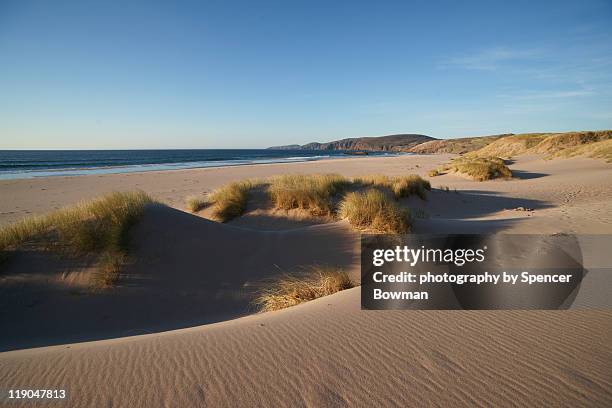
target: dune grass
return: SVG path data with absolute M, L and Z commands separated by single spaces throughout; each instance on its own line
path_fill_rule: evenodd
M 601 132 L 570 132 L 568 133 L 564 133 L 552 135 L 549 136 L 536 145 L 534 150 L 539 153 L 554 153 L 565 148 L 592 143 L 599 141 L 601 136 L 605 137 L 607 133 Z
M 513 135 L 501 138 L 486 146 L 480 149 L 467 154 L 466 156 L 487 158 L 490 157 L 499 157 L 508 158 L 516 155 L 532 153 L 543 154 L 548 158 L 565 157 L 584 154 L 588 156 L 589 148 L 580 149 L 580 146 L 596 144 L 612 139 L 612 130 L 603 130 L 601 131 L 587 131 L 556 133 L 533 133 Z
M 207 207 L 210 203 L 208 197 L 204 196 L 191 196 L 193 197 L 188 197 L 186 201 L 187 207 L 192 213 L 195 213 Z
M 91 254 L 99 254 L 100 268 L 100 276 L 98 281 L 108 287 L 117 281 L 119 268 L 125 261 L 129 247 L 129 229 L 141 216 L 146 205 L 154 201 L 143 192 L 115 192 L 98 199 L 54 212 L 47 215 L 28 218 L 0 229 L 0 252 L 7 256 L 8 251 L 14 250 L 31 241 L 72 256 Z
M 454 139 L 432 140 L 417 145 L 409 149 L 410 152 L 422 154 L 442 153 L 463 154 L 477 150 L 503 137 L 509 136 L 512 134 L 502 134 L 500 135 L 496 135 L 462 138 Z
M 606 162 L 611 163 L 612 161 L 612 139 L 609 139 L 589 144 L 581 145 L 565 149 L 555 154 L 554 157 L 565 157 L 586 156 L 592 158 L 600 158 L 606 160 Z
M 295 275 L 285 275 L 272 282 L 270 285 L 260 291 L 253 303 L 257 306 L 260 312 L 276 311 L 293 306 L 341 291 L 356 286 L 347 273 L 340 268 L 327 266 L 312 266 L 303 273 Z
M 408 197 L 412 195 L 416 195 L 424 200 L 427 198 L 427 191 L 431 191 L 431 185 L 428 181 L 415 174 L 404 176 L 395 176 L 395 177 L 383 175 L 362 176 L 354 178 L 354 183 L 366 186 L 380 187 L 389 189 L 393 193 L 396 198 L 401 198 Z
M 612 131 L 587 131 L 585 132 L 570 132 L 550 135 L 535 146 L 532 150 L 535 153 L 546 154 L 550 158 L 566 156 L 566 152 L 577 151 L 580 146 L 592 145 L 607 140 L 612 140 Z
M 535 147 L 541 142 L 551 135 L 547 133 L 528 133 L 509 136 L 501 138 L 487 145 L 480 149 L 467 154 L 468 157 L 478 157 L 482 158 L 499 157 L 509 158 L 513 156 L 523 154 Z
M 366 229 L 384 233 L 405 233 L 409 231 L 411 226 L 411 222 L 410 211 L 401 207 L 390 197 L 382 191 L 374 188 L 370 188 L 364 192 L 352 192 L 347 194 L 340 205 L 340 213 L 342 217 L 347 219 L 351 225 L 359 229 Z
M 392 177 L 381 175 L 357 177 L 351 182 L 345 177 L 334 174 L 317 174 L 313 175 L 284 175 L 265 180 L 235 182 L 216 190 L 208 196 L 207 203 L 213 204 L 213 217 L 224 222 L 244 214 L 249 195 L 255 186 L 267 186 L 267 193 L 275 208 L 285 210 L 300 209 L 308 211 L 313 216 L 335 217 L 340 213 L 341 217 L 349 219 L 350 223 L 357 228 L 383 232 L 391 232 L 404 233 L 410 230 L 410 210 L 402 208 L 394 199 L 415 195 L 425 200 L 427 196 L 427 191 L 431 191 L 431 183 L 417 175 L 397 176 Z M 198 208 L 202 203 L 194 199 L 193 208 Z M 341 196 L 348 189 L 355 191 Z
M 428 174 L 429 177 L 434 177 L 438 176 L 442 174 L 440 170 L 438 169 L 433 169 L 429 171 Z
M 466 175 L 475 180 L 482 181 L 500 178 L 512 178 L 512 171 L 507 167 L 502 159 L 495 157 L 484 158 L 471 156 L 469 157 L 464 157 L 453 160 L 448 166 L 450 170 Z
M 208 202 L 212 203 L 213 207 L 213 216 L 221 222 L 227 222 L 243 214 L 246 208 L 250 192 L 258 183 L 250 180 L 233 182 L 210 193 L 207 198 Z
M 334 196 L 343 190 L 349 183 L 345 177 L 334 174 L 322 174 L 318 175 L 284 175 L 272 178 L 270 182 L 269 191 L 270 196 L 276 208 L 288 210 L 297 208 L 307 210 L 313 215 L 324 216 L 333 214 L 334 204 L 333 200 Z

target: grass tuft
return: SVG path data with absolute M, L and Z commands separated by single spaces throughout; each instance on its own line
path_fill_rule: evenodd
M 409 210 L 401 208 L 395 201 L 382 191 L 373 188 L 362 192 L 352 192 L 346 195 L 340 206 L 340 212 L 342 217 L 348 219 L 349 223 L 357 228 L 364 229 L 368 229 L 384 233 L 407 233 L 410 229 L 411 223 L 411 219 Z
M 204 196 L 205 197 L 199 196 L 195 196 L 193 197 L 188 197 L 186 202 L 187 206 L 188 209 L 193 213 L 195 213 L 207 207 L 210 203 L 208 197 Z
M 349 182 L 345 177 L 333 174 L 326 174 L 322 175 L 285 175 L 276 177 L 271 180 L 269 188 L 269 194 L 276 208 L 288 210 L 296 208 L 307 210 L 313 215 L 332 215 L 334 206 L 333 197 L 347 186 Z
M 470 157 L 464 157 L 453 160 L 449 165 L 450 170 L 466 175 L 477 181 L 489 180 L 499 178 L 512 178 L 512 171 L 507 167 L 502 159 L 494 157 L 487 158 L 475 157 Z
M 428 174 L 429 177 L 434 177 L 438 176 L 442 174 L 439 169 L 433 169 L 429 171 Z
M 129 243 L 129 229 L 141 216 L 146 205 L 152 203 L 152 199 L 143 192 L 115 192 L 96 200 L 60 210 L 48 215 L 28 218 L 0 229 L 0 252 L 7 253 L 30 241 L 41 243 L 49 247 L 71 255 L 96 254 L 100 255 L 101 264 L 100 273 L 106 277 L 99 282 L 105 282 L 104 286 L 114 283 L 118 277 L 118 272 L 127 255 Z M 104 266 L 114 264 L 114 269 Z
M 414 174 L 404 176 L 399 176 L 393 177 L 382 175 L 365 176 L 354 178 L 354 183 L 369 186 L 385 188 L 393 192 L 394 196 L 398 198 L 408 197 L 412 195 L 416 195 L 424 200 L 427 198 L 427 191 L 431 191 L 431 187 L 430 182 Z
M 325 266 L 315 266 L 310 268 L 304 273 L 296 275 L 285 275 L 276 280 L 268 287 L 260 291 L 254 302 L 261 312 L 275 311 L 290 307 L 344 290 L 356 286 L 348 274 L 340 268 Z
M 246 209 L 247 203 L 251 189 L 255 187 L 257 183 L 247 180 L 245 181 L 233 182 L 210 193 L 207 198 L 209 202 L 213 204 L 213 216 L 222 222 L 227 222 L 243 214 Z

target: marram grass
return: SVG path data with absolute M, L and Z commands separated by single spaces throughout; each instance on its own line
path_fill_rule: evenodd
M 204 205 L 213 205 L 213 217 L 222 222 L 241 216 L 246 210 L 248 200 L 253 188 L 267 185 L 267 193 L 275 208 L 284 210 L 303 209 L 316 216 L 339 216 L 348 220 L 355 228 L 381 232 L 396 233 L 409 232 L 411 223 L 410 210 L 404 208 L 395 200 L 415 195 L 423 199 L 427 199 L 427 192 L 432 190 L 430 182 L 415 174 L 391 177 L 382 175 L 356 177 L 352 182 L 343 176 L 332 174 L 316 174 L 314 175 L 284 175 L 261 181 L 243 181 L 231 183 L 212 192 L 206 199 L 194 198 L 188 202 L 188 207 L 193 211 L 197 211 Z M 358 190 L 344 194 L 346 190 Z
M 124 263 L 129 249 L 129 229 L 140 218 L 146 205 L 153 202 L 151 198 L 143 192 L 115 192 L 98 199 L 56 211 L 44 216 L 30 217 L 0 229 L 0 252 L 5 258 L 10 251 L 17 249 L 27 242 L 34 242 L 72 256 L 91 254 L 99 254 L 100 266 L 96 280 L 99 286 L 110 286 L 118 280 L 120 266 Z
M 253 302 L 261 312 L 275 311 L 290 307 L 344 290 L 355 286 L 348 273 L 337 267 L 323 266 L 314 266 L 309 268 L 303 273 L 295 275 L 285 275 L 271 282 L 268 286 L 261 290 Z
M 213 207 L 213 216 L 221 222 L 227 222 L 243 214 L 246 209 L 249 196 L 251 191 L 258 183 L 248 180 L 243 181 L 234 182 L 224 186 L 210 193 L 207 198 L 208 202 L 212 203 Z
M 188 197 L 186 201 L 187 207 L 192 213 L 195 213 L 207 207 L 210 203 L 208 197 L 204 196 L 195 196 L 191 197 Z
M 307 210 L 313 215 L 325 216 L 326 215 L 332 215 L 334 207 L 333 197 L 348 186 L 349 182 L 345 177 L 334 174 L 322 174 L 318 175 L 285 175 L 272 178 L 270 182 L 269 191 L 270 196 L 276 208 L 288 210 L 296 208 Z
M 362 192 L 352 192 L 347 194 L 340 205 L 340 214 L 342 218 L 346 218 L 350 224 L 358 229 L 372 230 L 377 232 L 386 233 L 406 233 L 410 231 L 411 223 L 410 211 L 402 207 L 385 193 L 377 189 L 372 188 Z
M 380 187 L 390 189 L 396 198 L 403 198 L 415 195 L 424 200 L 427 198 L 427 192 L 431 190 L 431 186 L 430 182 L 415 174 L 404 176 L 395 176 L 377 175 L 363 176 L 354 178 L 354 183 L 366 186 Z
M 512 171 L 507 167 L 501 158 L 493 157 L 472 157 L 463 157 L 454 160 L 448 165 L 449 169 L 478 181 L 482 181 L 500 178 L 512 178 Z

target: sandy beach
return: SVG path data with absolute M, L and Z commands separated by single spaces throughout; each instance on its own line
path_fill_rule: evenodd
M 249 298 L 253 283 L 305 264 L 335 264 L 359 276 L 359 236 L 345 221 L 321 222 L 247 208 L 246 214 L 224 225 L 185 211 L 185 197 L 205 193 L 231 181 L 285 174 L 337 173 L 349 177 L 371 174 L 397 175 L 411 173 L 422 175 L 448 161 L 451 155 L 413 155 L 396 157 L 371 157 L 288 164 L 277 164 L 125 174 L 0 181 L 0 225 L 76 203 L 112 191 L 142 190 L 166 205 L 149 208 L 133 233 L 136 261 L 126 266 L 120 287 L 94 295 L 80 293 L 82 275 L 93 265 L 67 263 L 44 254 L 19 253 L 2 278 L 2 326 L 7 328 L 0 341 L 0 382 L 6 388 L 31 387 L 65 389 L 69 396 L 65 406 L 330 406 L 609 406 L 612 402 L 612 311 L 361 311 L 359 287 L 276 312 L 255 314 Z M 537 156 L 517 156 L 510 165 L 515 179 L 475 182 L 450 173 L 429 179 L 434 188 L 426 202 L 413 197 L 407 199 L 413 208 L 422 208 L 429 216 L 415 222 L 414 233 L 539 233 L 608 234 L 612 232 L 612 168 L 602 160 L 582 158 L 547 160 Z M 588 281 L 580 301 L 589 304 Z M 13 406 L 27 406 L 28 402 L 14 400 Z M 596 257 L 585 262 L 600 266 Z

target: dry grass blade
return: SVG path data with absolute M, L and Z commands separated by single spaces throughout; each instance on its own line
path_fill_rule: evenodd
M 310 268 L 304 273 L 296 275 L 285 275 L 272 282 L 269 286 L 261 290 L 254 302 L 261 312 L 280 310 L 286 308 L 324 296 L 330 295 L 339 291 L 351 288 L 355 286 L 347 272 L 335 267 L 323 266 L 315 266 Z

